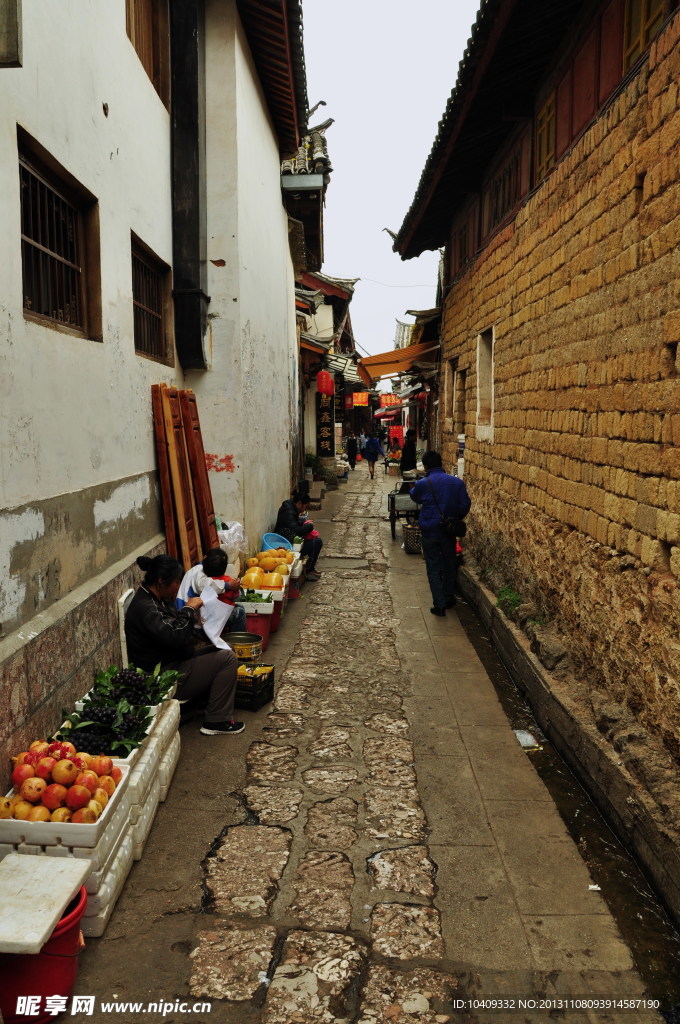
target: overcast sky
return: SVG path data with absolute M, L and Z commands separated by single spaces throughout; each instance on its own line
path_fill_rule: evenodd
M 392 251 L 392 239 L 382 228 L 399 229 L 410 206 L 452 88 L 480 1 L 476 0 L 303 0 L 304 42 L 310 107 L 322 99 L 327 103 L 311 116 L 312 126 L 331 116 L 336 121 L 327 132 L 330 160 L 334 168 L 326 196 L 323 272 L 332 276 L 359 279 L 350 311 L 356 342 L 371 354 L 392 349 L 397 319 L 412 321 L 404 315 L 407 309 L 426 309 L 434 306 L 438 253 L 427 253 L 418 259 L 404 261 Z

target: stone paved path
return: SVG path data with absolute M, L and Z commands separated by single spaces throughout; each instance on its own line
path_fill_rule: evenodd
M 242 748 L 246 763 L 229 813 L 206 787 L 203 798 L 217 842 L 204 842 L 200 872 L 203 901 L 190 862 L 183 882 L 175 857 L 164 881 L 166 910 L 151 909 L 149 924 L 131 929 L 134 887 L 149 899 L 152 865 L 129 883 L 98 961 L 122 939 L 134 957 L 151 948 L 149 969 L 178 996 L 210 999 L 213 1011 L 200 1020 L 232 1024 L 422 1024 L 495 1021 L 654 1021 L 655 1013 L 581 1010 L 549 1016 L 539 1000 L 582 996 L 622 998 L 643 992 L 628 950 L 547 792 L 510 728 L 489 679 L 454 613 L 433 618 L 422 559 L 405 554 L 390 536 L 385 497 L 394 481 L 358 470 L 315 518 L 325 539 L 322 580 L 306 585 L 299 634 L 286 640 L 289 655 L 279 676 L 275 703 L 249 722 Z M 465 1009 L 467 999 L 534 999 L 522 1012 Z M 168 800 L 168 815 L 192 814 L 190 773 L 178 773 L 175 802 Z M 210 825 L 189 816 L 184 848 L 196 849 Z M 183 746 L 183 766 L 203 748 L 195 737 Z M 167 818 L 157 835 L 170 836 Z M 86 979 L 96 978 L 91 959 Z

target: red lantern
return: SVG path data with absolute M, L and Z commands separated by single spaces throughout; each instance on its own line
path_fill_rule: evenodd
M 420 405 L 425 405 L 427 402 L 427 392 L 423 390 L 423 391 L 419 392 L 415 397 L 416 402 Z
M 324 369 L 317 374 L 317 392 L 323 395 L 334 395 L 335 387 L 334 380 L 334 376 Z

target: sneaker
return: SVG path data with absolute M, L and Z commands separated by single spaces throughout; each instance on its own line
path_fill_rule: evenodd
M 233 721 L 226 722 L 204 723 L 200 730 L 202 734 L 210 736 L 236 734 L 244 730 L 245 726 L 243 722 Z
M 430 612 L 434 615 L 441 617 L 445 616 L 446 613 L 444 608 L 441 608 L 434 606 L 430 608 Z

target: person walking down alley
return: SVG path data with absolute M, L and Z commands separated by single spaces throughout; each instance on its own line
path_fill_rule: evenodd
M 400 472 L 402 476 L 405 471 L 412 471 L 416 469 L 417 465 L 417 459 L 415 433 L 415 429 L 408 429 L 405 436 L 405 440 L 402 448 L 400 466 Z
M 357 439 L 353 431 L 351 431 L 347 439 L 346 446 L 346 451 L 350 468 L 353 472 L 355 468 L 358 451 L 358 444 Z
M 374 479 L 375 467 L 376 462 L 379 456 L 386 457 L 379 440 L 370 433 L 367 438 L 363 454 L 368 464 L 371 479 Z
M 308 493 L 297 488 L 293 493 L 293 497 L 283 502 L 279 509 L 274 531 L 294 543 L 295 537 L 301 537 L 303 541 L 300 554 L 307 559 L 305 574 L 307 580 L 314 582 L 319 580 L 320 574 L 316 569 L 316 563 L 323 545 L 323 540 L 315 529 L 312 521 L 306 518 L 310 500 Z
M 418 481 L 410 491 L 411 498 L 421 506 L 419 517 L 423 552 L 433 603 L 431 614 L 444 617 L 447 608 L 455 606 L 455 591 L 458 563 L 456 548 L 456 536 L 450 530 L 450 523 L 461 524 L 470 509 L 471 502 L 463 480 L 448 474 L 443 469 L 441 455 L 433 450 L 424 454 L 422 461 L 426 474 L 425 479 Z

